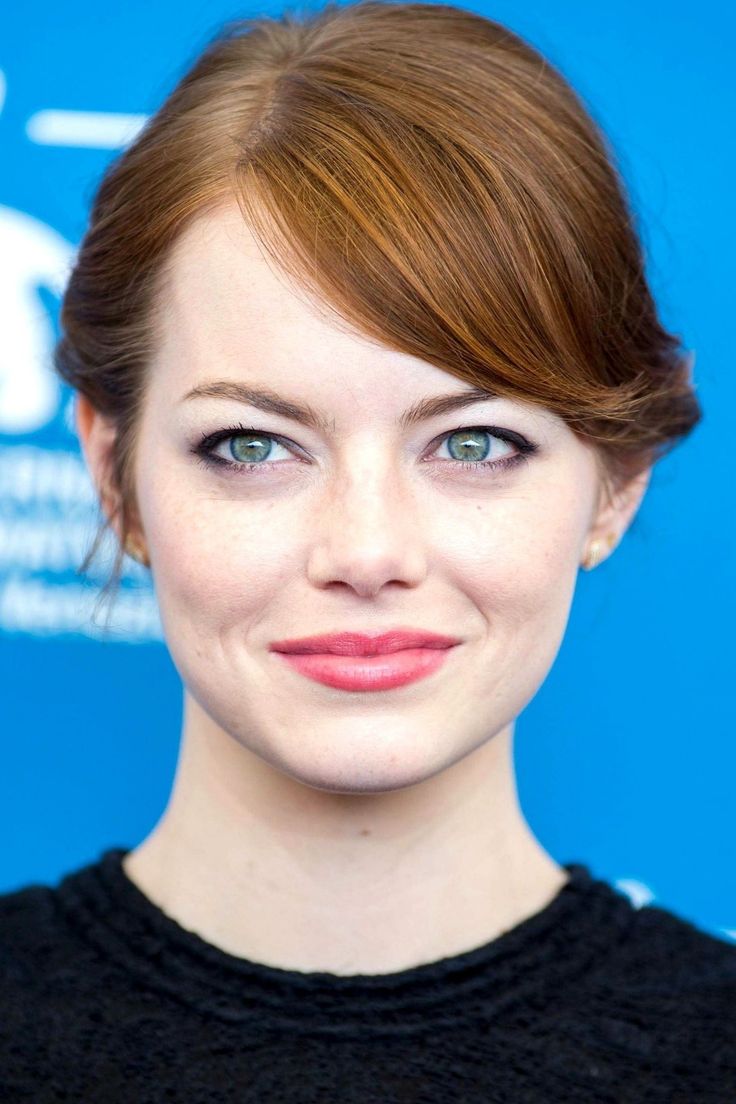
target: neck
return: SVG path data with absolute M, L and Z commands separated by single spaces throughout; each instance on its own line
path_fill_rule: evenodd
M 174 786 L 164 814 L 149 836 L 123 860 L 125 872 L 152 901 L 183 926 L 229 954 L 285 969 L 343 974 L 393 972 L 454 955 L 490 941 L 544 907 L 567 881 L 567 873 L 546 853 L 530 831 L 519 806 L 514 773 L 512 724 L 449 768 L 415 785 L 384 793 L 354 794 L 326 792 L 296 781 L 238 743 L 189 700 Z

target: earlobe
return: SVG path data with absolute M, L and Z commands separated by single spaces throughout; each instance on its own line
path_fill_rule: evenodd
M 617 535 L 613 532 L 609 532 L 604 539 L 597 538 L 592 540 L 581 563 L 582 568 L 589 571 L 596 567 L 603 558 L 606 558 L 617 542 Z
M 619 543 L 632 521 L 641 503 L 650 480 L 652 468 L 648 468 L 631 479 L 611 497 L 599 511 L 594 524 L 588 534 L 590 541 L 580 565 L 586 570 L 590 570 L 609 556 L 614 547 Z

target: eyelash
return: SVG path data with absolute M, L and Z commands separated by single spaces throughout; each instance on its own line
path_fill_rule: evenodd
M 289 449 L 289 440 L 277 434 L 263 432 L 255 427 L 240 424 L 205 435 L 191 450 L 201 464 L 209 468 L 227 469 L 241 474 L 258 470 L 271 470 L 282 465 L 283 461 L 240 462 L 230 461 L 214 454 L 214 448 L 223 441 L 236 436 L 252 434 L 275 441 Z M 454 429 L 441 436 L 437 446 L 456 433 L 479 431 L 513 445 L 519 450 L 516 454 L 496 461 L 476 461 L 442 460 L 441 464 L 466 471 L 481 468 L 494 469 L 498 471 L 512 469 L 523 463 L 538 450 L 538 446 L 512 431 L 493 426 L 468 426 Z

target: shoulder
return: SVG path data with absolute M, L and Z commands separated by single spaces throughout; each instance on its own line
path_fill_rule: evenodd
M 31 885 L 18 890 L 0 895 L 0 1069 L 0 1095 L 38 1063 L 54 1034 L 54 1022 L 62 1022 L 69 1009 L 63 995 L 55 996 L 55 978 L 63 974 L 63 948 L 65 940 L 60 927 L 52 887 Z
M 109 993 L 117 992 L 112 971 L 101 959 L 97 949 L 63 907 L 63 896 L 55 886 L 31 884 L 0 896 L 0 1099 L 58 1100 L 51 1086 L 65 1093 L 85 1067 L 80 1062 L 79 1041 L 90 1040 L 99 1029 L 100 1010 Z M 69 1099 L 87 1099 L 70 1091 Z
M 633 912 L 629 933 L 611 957 L 610 969 L 615 971 L 619 984 L 631 985 L 642 991 L 657 993 L 671 993 L 673 997 L 699 994 L 715 1001 L 725 1000 L 733 1013 L 730 1000 L 736 992 L 736 943 L 708 933 L 689 920 L 663 907 L 648 905 Z
M 84 913 L 80 908 L 69 907 L 71 888 L 61 892 L 58 886 L 34 883 L 0 895 L 0 1018 L 7 1025 L 14 1021 L 18 1030 L 29 1016 L 40 1030 L 45 1012 L 51 1017 L 73 1006 L 79 1007 L 80 995 L 87 990 L 94 992 L 94 979 L 110 973 L 103 950 L 91 939 Z
M 677 1086 L 678 1100 L 721 1101 L 736 1099 L 736 944 L 710 934 L 678 914 L 653 905 L 632 911 L 627 931 L 590 974 L 578 994 L 578 1005 L 570 995 L 563 1015 L 579 1056 L 588 1055 L 591 1063 L 605 1069 L 650 1071 L 660 1085 Z
M 39 884 L 32 884 L 11 892 L 0 894 L 0 980 L 2 991 L 7 993 L 14 984 L 30 984 L 34 977 L 41 973 L 56 953 L 61 932 L 54 888 Z

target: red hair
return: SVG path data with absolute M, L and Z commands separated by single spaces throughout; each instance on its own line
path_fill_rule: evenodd
M 113 420 L 117 431 L 109 488 L 123 538 L 138 525 L 132 466 L 141 406 L 165 297 L 167 264 L 173 242 L 194 218 L 233 198 L 273 259 L 364 333 L 401 352 L 422 358 L 464 381 L 547 407 L 592 444 L 608 491 L 652 465 L 694 428 L 702 416 L 691 382 L 689 358 L 659 321 L 623 186 L 605 138 L 565 79 L 538 52 L 504 26 L 466 10 L 442 4 L 362 0 L 341 6 L 333 2 L 305 16 L 260 17 L 231 23 L 209 44 L 132 144 L 106 169 L 64 297 L 55 363 L 58 374 Z M 123 554 L 119 548 L 113 578 L 118 581 Z

